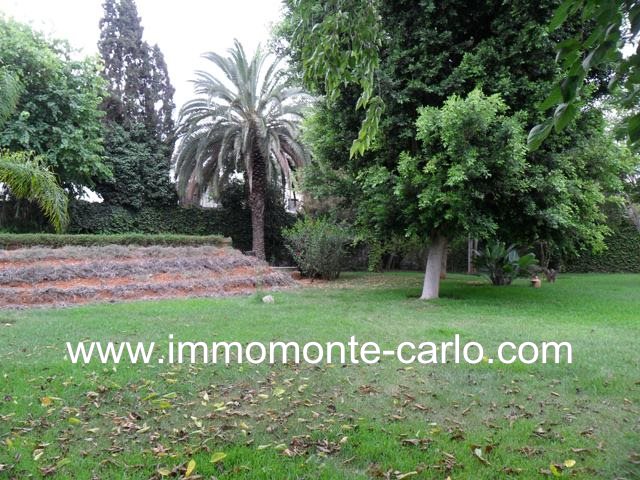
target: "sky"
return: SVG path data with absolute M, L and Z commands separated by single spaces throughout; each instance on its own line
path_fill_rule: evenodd
M 149 43 L 159 45 L 167 62 L 170 78 L 176 90 L 174 99 L 178 108 L 193 96 L 191 81 L 194 70 L 210 68 L 211 63 L 200 58 L 202 52 L 211 51 L 222 53 L 232 46 L 235 37 L 240 41 L 249 55 L 259 43 L 266 45 L 269 38 L 272 24 L 279 19 L 281 11 L 281 0 L 135 0 L 144 30 L 143 38 Z M 87 55 L 97 54 L 97 44 L 99 33 L 98 23 L 102 15 L 102 0 L 0 0 L 0 11 L 53 37 L 66 39 L 75 48 Z

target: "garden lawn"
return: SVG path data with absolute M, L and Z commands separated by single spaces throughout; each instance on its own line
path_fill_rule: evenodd
M 509 287 L 470 284 L 476 277 L 454 276 L 443 282 L 440 301 L 420 302 L 421 275 L 412 273 L 384 274 L 348 274 L 334 284 L 277 292 L 274 304 L 264 304 L 256 297 L 168 300 L 0 312 L 0 478 L 46 478 L 103 479 L 178 478 L 189 472 L 192 478 L 309 478 L 471 479 L 568 477 L 575 478 L 638 478 L 640 474 L 640 275 L 563 275 L 556 284 L 533 290 L 523 280 Z M 169 365 L 155 362 L 149 365 L 72 365 L 65 357 L 65 341 L 157 341 L 156 352 L 166 347 L 169 333 L 182 341 L 346 341 L 354 334 L 360 342 L 375 341 L 390 349 L 403 341 L 449 341 L 458 332 L 464 341 L 480 341 L 492 357 L 500 341 L 570 341 L 573 346 L 573 364 L 555 364 L 403 365 L 386 357 L 379 365 L 335 366 Z

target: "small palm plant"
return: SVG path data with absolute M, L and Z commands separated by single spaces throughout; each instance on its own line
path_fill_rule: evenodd
M 265 194 L 269 180 L 288 189 L 292 187 L 292 171 L 303 164 L 308 156 L 298 140 L 303 108 L 309 103 L 309 97 L 298 88 L 289 88 L 277 60 L 267 64 L 268 57 L 258 48 L 252 59 L 248 59 L 240 43 L 236 41 L 227 58 L 212 52 L 203 55 L 225 76 L 223 80 L 206 71 L 196 72 L 195 86 L 196 98 L 186 103 L 180 112 L 178 132 L 180 139 L 175 158 L 175 170 L 179 195 L 183 203 L 198 204 L 207 193 L 215 198 L 235 174 L 242 174 L 248 185 L 249 203 L 252 215 L 253 251 L 258 258 L 265 259 L 264 235 Z
M 475 251 L 475 264 L 479 271 L 486 273 L 493 285 L 499 286 L 506 285 L 510 285 L 515 278 L 522 274 L 529 272 L 538 263 L 534 254 L 530 253 L 520 256 L 515 245 L 506 246 L 504 242 L 497 241 L 493 242 L 488 242 L 483 250 L 479 251 Z

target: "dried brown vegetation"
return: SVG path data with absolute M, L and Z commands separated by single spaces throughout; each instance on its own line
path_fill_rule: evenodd
M 246 256 L 234 249 L 209 246 L 191 247 L 168 247 L 158 246 L 144 247 L 110 245 L 97 247 L 66 247 L 58 249 L 32 248 L 0 252 L 0 307 L 16 307 L 34 305 L 61 305 L 86 302 L 195 296 L 220 296 L 251 293 L 259 286 L 265 288 L 288 286 L 294 283 L 288 274 L 271 270 L 267 264 L 255 258 Z

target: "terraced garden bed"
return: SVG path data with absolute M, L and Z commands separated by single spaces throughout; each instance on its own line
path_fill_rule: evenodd
M 39 247 L 0 251 L 0 307 L 18 307 L 36 305 L 63 305 L 88 302 L 177 297 L 206 297 L 253 293 L 257 287 L 268 289 L 293 285 L 293 281 L 288 273 L 270 268 L 266 263 L 226 246 L 186 246 L 182 247 L 105 245 L 107 246 L 70 246 L 53 249 Z

